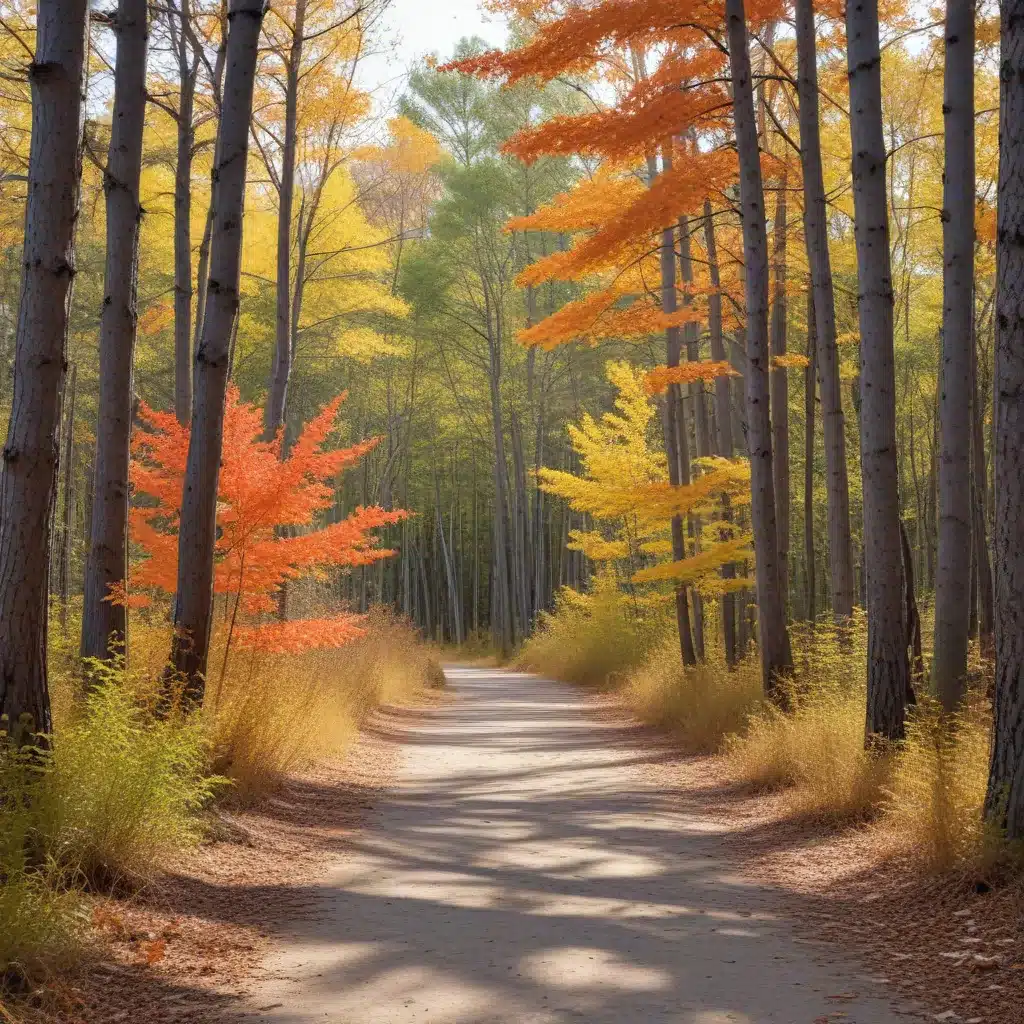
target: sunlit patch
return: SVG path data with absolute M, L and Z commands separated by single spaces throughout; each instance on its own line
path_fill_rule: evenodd
M 532 953 L 520 961 L 520 971 L 545 987 L 575 990 L 584 989 L 647 992 L 666 990 L 672 987 L 672 975 L 664 970 L 625 961 L 610 951 L 583 947 L 568 947 Z

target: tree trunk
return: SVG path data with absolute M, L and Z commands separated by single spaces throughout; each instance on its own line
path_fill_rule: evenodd
M 195 135 L 193 119 L 196 76 L 196 64 L 190 64 L 189 36 L 190 0 L 179 0 L 177 12 L 181 22 L 176 42 L 178 50 L 179 100 L 177 119 L 177 148 L 175 172 L 174 215 L 174 327 L 175 349 L 175 415 L 180 425 L 185 426 L 190 422 L 192 395 L 192 306 L 193 296 L 191 250 L 191 218 L 192 158 Z
M 683 484 L 682 465 L 685 456 L 688 483 L 688 454 L 680 429 L 682 414 L 680 389 L 678 384 L 671 384 L 668 390 L 665 406 L 665 442 L 670 484 L 675 488 Z M 663 230 L 660 254 L 662 311 L 668 315 L 677 311 L 677 300 L 675 270 L 675 241 L 673 228 Z M 677 623 L 682 661 L 685 666 L 695 665 L 697 660 L 690 623 L 687 591 L 684 583 L 676 583 L 675 590 Z M 671 530 L 674 560 L 681 562 L 686 556 L 683 520 L 679 514 L 672 517 Z M 666 330 L 667 367 L 679 366 L 681 355 L 681 340 L 679 327 L 671 327 Z M 650 178 L 654 180 L 653 160 L 649 160 Z M 666 171 L 670 166 L 670 160 L 662 158 Z
M 171 656 L 172 667 L 184 679 L 186 700 L 194 705 L 202 702 L 211 628 L 216 527 L 216 511 L 230 342 L 233 324 L 238 314 L 242 232 L 249 132 L 260 31 L 264 13 L 263 0 L 233 0 L 230 5 L 224 95 L 216 149 L 216 183 L 212 201 L 214 217 L 211 239 L 210 273 L 201 339 L 195 358 L 195 393 L 179 529 L 177 598 Z
M 74 443 L 74 424 L 77 384 L 77 365 L 71 363 L 65 388 L 64 409 L 65 430 L 62 463 L 64 477 L 63 510 L 58 588 L 60 603 L 60 621 L 62 633 L 67 633 L 67 613 L 70 600 L 71 580 L 71 566 L 75 521 Z
M 805 371 L 805 454 L 804 477 L 804 530 L 806 618 L 812 622 L 816 619 L 816 556 L 814 542 L 814 466 L 816 403 L 815 389 L 817 366 L 817 337 L 815 317 L 815 305 L 813 288 L 809 288 L 807 306 L 807 356 L 809 361 Z
M 84 0 L 39 0 L 36 9 L 36 51 L 29 72 L 33 103 L 19 316 L 16 336 L 13 398 L 0 482 L 0 716 L 7 716 L 9 736 L 18 744 L 34 733 L 50 733 L 51 725 L 47 670 L 47 641 L 50 527 L 57 480 L 61 399 L 65 374 L 69 308 L 75 269 L 74 231 L 79 209 L 87 40 L 88 3 Z
M 789 606 L 790 482 L 788 393 L 788 371 L 783 365 L 773 365 L 770 373 L 771 417 L 773 440 L 773 466 L 779 553 L 779 583 L 784 609 Z M 787 196 L 788 174 L 785 164 L 778 185 L 774 234 L 774 294 L 771 315 L 771 332 L 770 345 L 772 358 L 787 355 L 787 312 L 786 289 L 787 257 Z
M 299 74 L 303 50 L 306 0 L 296 0 L 290 50 L 286 72 L 284 137 L 282 149 L 279 191 L 275 335 L 274 359 L 265 416 L 266 437 L 271 438 L 284 425 L 286 411 L 287 393 L 292 363 L 292 291 L 291 268 L 292 225 L 297 138 L 297 115 Z
M 1000 98 L 1000 156 L 997 225 L 997 281 L 996 316 L 994 466 L 995 498 L 994 560 L 995 592 L 995 661 L 994 735 L 986 808 L 988 815 L 1013 840 L 1024 839 L 1024 0 L 1005 0 L 1001 5 Z
M 740 169 L 740 207 L 743 231 L 748 362 L 746 380 L 748 439 L 751 467 L 751 514 L 754 540 L 759 644 L 765 692 L 779 694 L 779 683 L 792 672 L 792 657 L 780 585 L 774 487 L 772 441 L 769 404 L 768 253 L 763 190 L 743 0 L 725 0 L 734 103 L 734 117 Z
M 975 188 L 974 99 L 975 0 L 947 0 L 944 96 L 945 153 L 942 226 L 944 256 L 942 346 L 939 398 L 939 426 L 940 432 L 938 553 L 935 598 L 935 625 L 932 670 L 934 688 L 946 712 L 956 711 L 966 695 L 970 608 L 971 556 L 971 433 Z
M 713 361 L 724 362 L 726 358 L 722 321 L 721 283 L 713 221 L 713 215 L 710 200 L 704 199 L 704 236 L 711 288 L 708 301 L 711 357 Z M 732 458 L 734 453 L 732 427 L 731 390 L 730 378 L 723 376 L 716 378 L 714 385 L 716 452 L 722 458 Z M 733 666 L 737 663 L 736 618 L 736 594 L 726 592 L 722 598 L 723 641 L 727 666 Z M 725 522 L 732 521 L 732 510 L 727 496 L 722 497 L 722 517 Z M 735 579 L 735 565 L 731 563 L 722 567 L 721 574 L 724 579 Z
M 123 653 L 127 638 L 127 610 L 124 604 L 110 600 L 113 586 L 127 585 L 130 445 L 133 407 L 133 365 L 137 328 L 137 287 L 139 243 L 143 213 L 139 196 L 146 106 L 146 73 L 149 29 L 147 0 L 120 0 L 116 18 L 117 40 L 112 127 L 103 185 L 106 199 L 106 246 L 105 291 L 99 333 L 99 386 L 90 542 L 84 588 L 81 657 L 109 660 Z
M 795 9 L 798 62 L 799 117 L 804 195 L 804 231 L 814 299 L 816 331 L 816 349 L 826 463 L 830 584 L 832 613 L 839 619 L 847 619 L 852 615 L 855 591 L 850 521 L 848 472 L 845 445 L 845 428 L 836 337 L 834 293 L 827 232 L 827 212 L 823 176 L 819 120 L 819 106 L 813 0 L 796 0 Z
M 861 450 L 864 517 L 864 544 L 868 621 L 868 663 L 867 736 L 893 740 L 903 738 L 908 675 L 896 449 L 893 308 L 885 166 L 886 152 L 882 127 L 881 78 L 877 0 L 851 0 L 846 11 L 851 117 L 852 164 L 858 280 L 861 363 Z

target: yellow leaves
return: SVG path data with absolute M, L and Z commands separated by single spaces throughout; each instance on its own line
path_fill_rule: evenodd
M 660 366 L 649 372 L 645 378 L 645 390 L 651 395 L 665 393 L 671 384 L 688 384 L 703 381 L 710 381 L 722 376 L 739 376 L 738 372 L 726 361 L 696 361 L 681 364 L 675 367 Z
M 806 356 L 798 354 L 785 354 L 771 357 L 771 367 L 778 369 L 791 369 L 806 368 L 809 364 L 809 360 Z
M 566 546 L 571 550 L 580 551 L 590 559 L 597 562 L 611 561 L 629 557 L 629 543 L 624 540 L 609 540 L 596 531 L 588 531 L 572 530 L 569 535 L 569 542 Z
M 634 582 L 643 582 L 670 581 L 679 584 L 692 584 L 718 571 L 724 565 L 747 559 L 751 556 L 751 536 L 742 536 L 730 540 L 724 541 L 682 560 L 661 564 L 640 570 L 633 575 Z
M 156 303 L 148 308 L 139 316 L 138 329 L 142 335 L 153 335 L 168 327 L 172 326 L 174 321 L 174 309 L 169 303 Z

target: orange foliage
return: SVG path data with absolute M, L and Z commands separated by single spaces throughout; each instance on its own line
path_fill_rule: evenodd
M 406 511 L 359 507 L 346 519 L 315 530 L 317 518 L 332 506 L 335 494 L 333 479 L 344 469 L 355 464 L 378 443 L 371 439 L 348 448 L 331 450 L 326 447 L 345 395 L 339 396 L 306 426 L 285 459 L 281 458 L 282 434 L 271 441 L 262 441 L 263 419 L 261 408 L 240 402 L 237 388 L 231 386 L 227 396 L 217 516 L 218 531 L 214 586 L 215 594 L 234 594 L 245 613 L 256 614 L 274 609 L 273 594 L 288 580 L 322 573 L 325 569 L 370 564 L 395 553 L 379 547 L 372 530 L 405 519 Z M 143 404 L 139 414 L 147 429 L 137 431 L 133 438 L 132 484 L 136 493 L 147 495 L 151 500 L 132 509 L 130 521 L 132 540 L 148 555 L 132 567 L 132 593 L 125 596 L 129 603 L 140 604 L 139 590 L 153 589 L 173 594 L 177 581 L 177 523 L 188 449 L 189 431 L 170 413 L 158 412 Z M 303 648 L 333 646 L 353 637 L 356 619 L 341 615 L 330 628 L 323 621 L 278 623 L 241 627 L 237 632 L 251 643 L 266 629 L 271 644 L 295 643 L 304 630 Z M 299 528 L 299 536 L 281 536 L 283 526 Z
M 647 373 L 645 380 L 645 388 L 648 394 L 663 394 L 671 384 L 688 384 L 700 381 L 709 381 L 724 376 L 739 376 L 738 372 L 728 362 L 702 361 L 684 363 L 674 367 L 660 366 Z

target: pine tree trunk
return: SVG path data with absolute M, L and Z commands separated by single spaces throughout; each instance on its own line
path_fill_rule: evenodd
M 175 415 L 180 425 L 185 426 L 190 422 L 192 395 L 192 303 L 193 299 L 191 241 L 192 152 L 195 141 L 195 129 L 193 121 L 196 65 L 190 64 L 189 35 L 188 25 L 191 17 L 190 0 L 179 0 L 177 14 L 181 22 L 176 42 L 178 48 L 179 100 L 177 119 L 177 148 L 175 172 L 174 215 L 174 327 L 175 349 Z
M 816 619 L 816 557 L 814 541 L 814 471 L 816 400 L 815 390 L 817 367 L 817 336 L 815 318 L 815 306 L 813 288 L 809 288 L 807 306 L 807 356 L 809 361 L 805 371 L 804 532 L 806 618 L 812 622 Z
M 775 508 L 772 441 L 769 402 L 769 332 L 768 328 L 769 266 L 763 190 L 743 0 L 725 0 L 732 76 L 735 127 L 740 169 L 740 208 L 743 230 L 748 362 L 746 380 L 748 439 L 751 467 L 751 514 L 754 540 L 759 642 L 764 687 L 767 693 L 779 694 L 779 684 L 792 671 L 792 657 L 780 586 L 778 537 Z
M 1024 839 L 1024 0 L 1005 0 L 1001 5 L 1000 98 L 1000 156 L 997 225 L 997 267 L 994 460 L 995 512 L 994 521 L 995 653 L 996 658 L 993 745 L 986 808 L 988 815 L 1013 840 Z
M 867 736 L 894 740 L 904 737 L 908 673 L 896 449 L 893 305 L 886 184 L 886 152 L 882 127 L 881 78 L 877 0 L 851 0 L 846 11 L 851 117 L 852 164 L 858 277 L 861 363 L 861 449 L 864 516 L 864 545 L 868 622 L 868 667 Z
M 830 585 L 832 612 L 838 619 L 848 619 L 852 614 L 855 591 L 850 521 L 848 472 L 845 445 L 845 428 L 836 337 L 834 291 L 827 232 L 827 213 L 822 164 L 813 0 L 796 0 L 795 9 L 798 67 L 799 116 L 804 194 L 804 231 L 814 299 L 816 330 L 816 348 L 826 464 Z
M 195 358 L 193 410 L 179 531 L 177 598 L 171 656 L 172 668 L 184 679 L 186 700 L 194 704 L 202 703 L 212 621 L 214 558 L 216 538 L 216 512 L 230 343 L 234 321 L 238 314 L 242 232 L 250 120 L 259 40 L 264 11 L 263 0 L 231 0 L 223 104 L 218 132 L 209 281 L 200 343 Z
M 704 238 L 711 288 L 708 301 L 711 359 L 717 362 L 726 362 L 726 356 L 722 320 L 721 284 L 712 211 L 710 200 L 704 199 Z M 731 389 L 729 377 L 722 376 L 715 379 L 714 390 L 716 436 L 715 440 L 716 454 L 724 458 L 732 458 L 734 453 L 732 429 Z M 734 666 L 737 662 L 736 617 L 736 594 L 726 592 L 721 600 L 724 650 L 727 665 Z M 727 496 L 722 497 L 722 517 L 724 522 L 732 521 L 732 510 Z M 721 574 L 724 579 L 735 579 L 735 565 L 731 563 L 722 567 Z
M 771 417 L 773 440 L 773 467 L 779 551 L 779 584 L 785 610 L 789 607 L 790 489 L 788 371 L 784 366 L 773 365 L 770 373 Z M 772 358 L 787 355 L 787 312 L 786 289 L 787 257 L 787 196 L 788 174 L 785 166 L 779 180 L 774 228 L 774 293 L 771 314 L 771 332 L 770 345 Z
M 288 385 L 292 366 L 292 288 L 291 265 L 293 207 L 297 142 L 299 74 L 304 40 L 306 0 L 296 0 L 293 24 L 291 28 L 291 44 L 286 71 L 284 137 L 282 146 L 279 190 L 275 334 L 275 345 L 272 372 L 265 414 L 265 432 L 268 439 L 274 436 L 285 422 Z
M 123 651 L 127 638 L 127 608 L 110 600 L 112 586 L 127 585 L 130 445 L 133 407 L 133 366 L 137 327 L 137 289 L 139 244 L 143 213 L 139 196 L 146 106 L 146 74 L 149 30 L 147 0 L 120 0 L 116 17 L 117 39 L 112 128 L 104 177 L 106 204 L 106 257 L 104 298 L 99 332 L 99 385 L 90 541 L 84 589 L 81 648 L 82 658 L 111 659 Z
M 944 256 L 942 346 L 939 398 L 939 426 L 940 432 L 938 553 L 935 598 L 935 625 L 932 667 L 933 684 L 945 711 L 956 711 L 966 695 L 971 583 L 971 432 L 975 189 L 974 100 L 975 0 L 947 0 L 945 35 L 944 136 L 943 252 Z
M 47 670 L 47 640 L 50 530 L 57 480 L 61 400 L 65 373 L 69 310 L 75 269 L 74 235 L 79 206 L 86 65 L 88 6 L 86 0 L 39 0 L 36 7 L 36 51 L 29 73 L 32 96 L 32 119 L 19 316 L 16 336 L 13 397 L 0 481 L 0 716 L 7 716 L 7 730 L 17 744 L 33 732 L 50 733 L 51 725 Z

